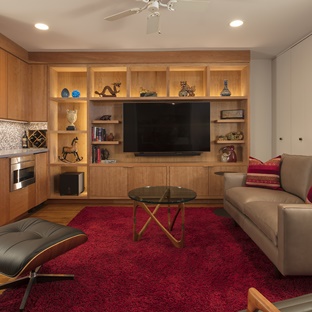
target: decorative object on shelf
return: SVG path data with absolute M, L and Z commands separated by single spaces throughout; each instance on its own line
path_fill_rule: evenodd
M 226 135 L 221 135 L 217 136 L 217 141 L 227 141 L 228 140 Z
M 221 162 L 236 162 L 237 160 L 237 158 L 234 147 L 233 145 L 229 145 L 231 146 L 226 146 L 221 148 L 220 150 L 221 154 Z
M 79 157 L 78 150 L 78 137 L 76 137 L 72 140 L 71 145 L 72 146 L 64 146 L 62 149 L 62 156 L 59 156 L 59 160 L 63 161 L 64 162 L 72 162 L 72 163 L 81 161 L 83 158 L 84 157 Z M 69 154 L 73 154 L 75 158 L 73 161 L 71 161 L 67 160 L 68 153 Z
M 109 86 L 105 86 L 102 91 L 103 92 L 95 91 L 95 94 L 97 94 L 101 97 L 116 97 L 117 93 L 121 92 L 120 91 L 121 82 L 116 82 L 111 85 L 113 85 L 113 89 Z M 106 94 L 106 92 L 107 91 L 111 94 Z
M 76 122 L 77 118 L 77 110 L 71 110 L 67 109 L 67 119 L 70 124 L 71 125 L 67 126 L 66 130 L 72 131 L 77 129 L 76 128 L 74 124 Z
M 104 115 L 99 118 L 101 120 L 111 120 L 111 115 Z
M 66 88 L 64 88 L 61 92 L 61 97 L 65 98 L 69 97 L 70 93 L 68 89 Z
M 242 140 L 244 139 L 244 135 L 243 132 L 239 131 L 235 132 L 231 132 L 226 135 L 228 141 L 229 140 Z
M 237 109 L 233 110 L 222 110 L 221 113 L 221 119 L 243 119 L 244 117 L 244 110 L 242 109 Z
M 179 92 L 179 96 L 181 97 L 185 97 L 189 96 L 191 97 L 195 96 L 195 92 L 196 88 L 197 87 L 193 86 L 192 87 L 187 84 L 187 81 L 180 81 L 181 90 Z
M 72 90 L 72 97 L 76 98 L 80 97 L 80 92 L 78 90 L 74 90 L 73 92 Z
M 105 148 L 106 149 L 102 149 L 101 152 L 101 159 L 104 160 L 108 160 L 110 154 L 108 150 Z
M 220 94 L 222 96 L 231 96 L 231 93 L 229 89 L 228 88 L 228 80 L 224 80 L 224 87 Z
M 113 141 L 114 140 L 114 136 L 113 133 L 109 133 L 111 134 L 107 135 L 106 139 L 108 140 L 106 141 Z
M 140 96 L 141 97 L 157 97 L 157 92 L 148 90 L 141 87 Z

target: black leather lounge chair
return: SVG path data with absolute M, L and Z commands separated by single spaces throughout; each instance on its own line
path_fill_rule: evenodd
M 28 283 L 25 293 L 20 306 L 20 311 L 23 311 L 32 286 L 35 283 L 68 279 L 73 279 L 75 275 L 53 274 L 39 274 L 38 272 L 41 266 L 48 261 L 61 255 L 87 241 L 87 237 L 85 233 L 77 229 L 36 218 L 28 218 L 9 224 L 0 227 L 0 290 L 17 287 Z
M 242 312 L 283 312 L 281 311 L 290 312 L 305 312 L 312 311 L 312 295 L 311 293 L 297 297 L 292 298 L 278 302 L 272 303 L 265 297 L 255 288 L 250 288 L 248 291 L 248 303 L 247 310 L 241 311 Z

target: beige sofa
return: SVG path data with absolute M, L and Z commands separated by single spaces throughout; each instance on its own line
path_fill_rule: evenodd
M 281 274 L 285 275 L 312 275 L 312 204 L 306 204 L 306 198 L 309 190 L 312 185 L 312 156 L 304 156 L 283 154 L 281 159 L 280 178 L 282 190 L 277 190 L 255 187 L 249 187 L 245 186 L 246 174 L 242 173 L 224 173 L 225 182 L 224 208 L 241 228 L 243 229 L 273 263 Z

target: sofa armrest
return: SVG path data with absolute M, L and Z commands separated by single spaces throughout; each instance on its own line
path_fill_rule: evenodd
M 224 173 L 224 190 L 230 189 L 230 188 L 234 187 L 245 186 L 247 173 Z
M 312 204 L 278 204 L 278 268 L 283 275 L 312 275 Z

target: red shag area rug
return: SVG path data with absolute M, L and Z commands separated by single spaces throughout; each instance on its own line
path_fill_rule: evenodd
M 247 289 L 254 286 L 272 301 L 276 301 L 312 292 L 312 277 L 288 277 L 279 279 L 274 275 L 275 269 L 268 259 L 240 228 L 234 226 L 231 219 L 216 215 L 211 208 L 186 208 L 185 239 L 185 247 L 181 249 L 175 248 L 153 220 L 140 242 L 132 241 L 132 208 L 114 207 L 85 207 L 68 225 L 84 230 L 88 236 L 88 242 L 45 264 L 41 271 L 47 273 L 75 273 L 75 280 L 34 285 L 24 311 L 45 312 L 105 311 L 120 312 L 138 312 L 142 311 L 157 312 L 176 311 L 183 312 L 236 311 L 246 308 Z M 0 296 L 0 310 L 8 312 L 18 310 L 25 288 L 8 290 Z M 139 208 L 137 224 L 142 225 L 147 218 L 146 213 Z M 166 223 L 166 208 L 161 208 L 156 215 Z M 173 232 L 178 236 L 180 232 L 180 218 L 178 219 Z

